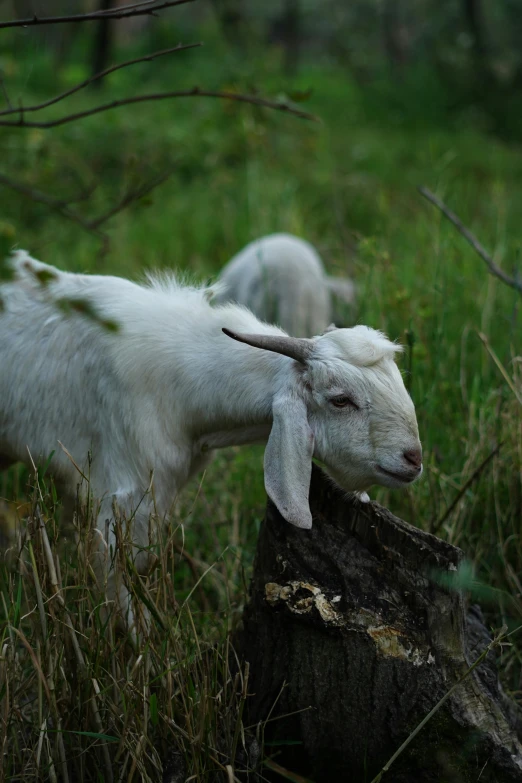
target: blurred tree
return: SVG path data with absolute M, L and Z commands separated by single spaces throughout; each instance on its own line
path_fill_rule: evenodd
M 404 34 L 404 27 L 402 23 L 402 8 L 399 0 L 384 0 L 382 10 L 384 46 L 388 61 L 395 73 L 406 64 L 407 56 L 406 36 Z
M 284 46 L 285 56 L 285 69 L 287 73 L 295 73 L 298 67 L 301 44 L 301 37 L 302 29 L 301 18 L 302 16 L 300 0 L 286 0 L 283 8 L 280 14 L 272 19 L 269 25 L 268 37 L 271 42 L 279 43 Z
M 229 43 L 234 46 L 241 46 L 243 39 L 244 5 L 242 0 L 212 0 L 212 4 L 215 12 L 218 19 L 224 36 Z
M 513 82 L 517 89 L 522 89 L 522 54 L 520 46 L 520 42 L 522 38 L 522 5 L 519 0 L 504 0 L 506 12 L 506 27 L 508 34 L 508 39 L 506 43 L 506 47 L 507 51 L 512 53 L 513 59 Z
M 94 38 L 92 57 L 92 75 L 102 72 L 107 67 L 111 55 L 113 42 L 113 22 L 109 19 L 104 19 L 96 23 L 96 30 Z M 97 10 L 103 12 L 111 10 L 116 4 L 116 0 L 99 0 Z M 103 79 L 99 79 L 93 82 L 93 86 L 97 89 L 101 88 L 103 84 Z
M 479 61 L 482 65 L 487 61 L 488 55 L 488 48 L 483 20 L 483 15 L 481 5 L 481 0 L 464 0 L 464 15 L 473 38 L 473 47 Z

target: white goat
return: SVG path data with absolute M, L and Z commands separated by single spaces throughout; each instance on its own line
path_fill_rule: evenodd
M 289 234 L 277 233 L 251 242 L 229 261 L 221 271 L 219 278 L 226 288 L 216 296 L 216 303 L 231 301 L 247 306 L 261 320 L 278 324 L 290 334 L 302 337 L 321 334 L 336 316 L 336 304 L 354 305 L 354 284 L 348 279 L 327 276 L 321 258 L 310 243 Z
M 213 290 L 182 286 L 172 277 L 151 278 L 144 286 L 116 277 L 65 273 L 34 260 L 21 251 L 14 259 L 15 278 L 0 289 L 4 309 L 0 316 L 0 463 L 44 459 L 56 450 L 49 467 L 67 499 L 74 498 L 79 478 L 75 466 L 57 443 L 62 443 L 84 471 L 89 453 L 90 490 L 101 502 L 97 524 L 101 544 L 92 564 L 101 585 L 108 577 L 108 593 L 126 610 L 128 597 L 124 586 L 115 587 L 113 570 L 109 572 L 107 552 L 116 545 L 113 529 L 105 542 L 106 519 L 111 519 L 114 500 L 131 520 L 137 570 L 145 569 L 152 501 L 147 491 L 153 471 L 155 507 L 160 517 L 166 516 L 178 491 L 207 463 L 214 448 L 267 440 L 264 463 L 266 490 L 288 523 L 308 529 L 313 523 L 308 503 L 312 456 L 320 460 L 335 480 L 348 491 L 364 490 L 373 484 L 402 488 L 421 474 L 421 451 L 414 408 L 393 356 L 401 348 L 370 327 L 333 330 L 313 339 L 288 337 L 281 329 L 261 322 L 244 307 L 233 304 L 214 307 L 209 303 Z M 55 304 L 61 298 L 86 301 L 103 317 L 119 323 L 117 334 L 78 313 L 65 314 Z

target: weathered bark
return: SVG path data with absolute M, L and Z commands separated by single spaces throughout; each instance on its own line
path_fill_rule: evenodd
M 260 533 L 249 605 L 245 612 L 241 643 L 243 657 L 250 662 L 248 723 L 284 716 L 267 724 L 265 738 L 277 741 L 278 763 L 319 783 L 341 780 L 358 782 L 370 781 L 419 722 L 470 666 L 490 640 L 478 612 L 472 613 L 467 627 L 463 595 L 444 586 L 444 579 L 459 567 L 462 551 L 400 520 L 376 503 L 366 504 L 347 498 L 314 466 L 310 495 L 314 524 L 312 531 L 299 530 L 285 523 L 271 503 Z M 515 731 L 516 709 L 506 710 L 496 674 L 493 652 L 484 663 L 469 675 L 384 776 L 383 783 L 427 783 L 433 781 L 497 783 L 522 780 L 522 748 Z

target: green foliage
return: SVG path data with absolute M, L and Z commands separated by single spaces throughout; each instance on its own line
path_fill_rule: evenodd
M 72 312 L 80 314 L 93 321 L 99 324 L 108 331 L 116 333 L 119 329 L 119 325 L 113 320 L 103 318 L 89 300 L 78 298 L 72 298 L 62 297 L 54 301 L 55 305 L 69 316 Z M 42 285 L 48 285 L 53 276 L 46 271 L 48 270 L 43 270 L 35 273 Z

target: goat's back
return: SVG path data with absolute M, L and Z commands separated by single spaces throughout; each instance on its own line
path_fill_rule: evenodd
M 247 307 L 259 318 L 266 322 L 279 324 L 288 333 L 297 336 L 309 336 L 322 333 L 329 323 L 331 310 L 330 293 L 321 259 L 311 244 L 291 235 L 281 233 L 271 235 L 251 242 L 224 267 L 219 278 L 226 289 L 216 297 L 218 302 L 234 301 Z

